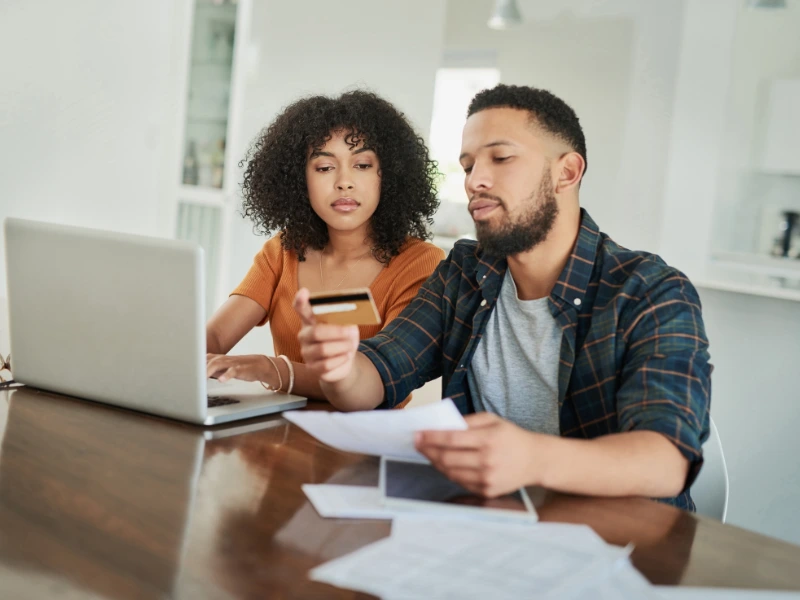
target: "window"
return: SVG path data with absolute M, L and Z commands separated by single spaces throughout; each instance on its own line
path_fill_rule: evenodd
M 439 187 L 439 196 L 442 201 L 467 203 L 467 198 L 464 189 L 464 172 L 458 160 L 461 146 L 461 136 L 469 103 L 478 91 L 495 86 L 499 82 L 500 74 L 496 68 L 442 68 L 437 71 L 435 86 L 430 138 L 431 153 L 438 162 L 444 178 Z

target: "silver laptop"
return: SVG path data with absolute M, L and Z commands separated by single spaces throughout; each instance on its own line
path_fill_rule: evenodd
M 222 384 L 206 377 L 204 282 L 203 250 L 194 243 L 132 235 L 8 218 L 5 223 L 9 324 L 14 379 L 29 386 L 194 423 L 211 425 L 305 406 L 306 398 L 267 391 L 258 383 L 233 381 Z

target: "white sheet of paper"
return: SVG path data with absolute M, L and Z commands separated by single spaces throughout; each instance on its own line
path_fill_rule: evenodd
M 365 411 L 346 413 L 322 411 L 289 411 L 283 413 L 283 417 L 324 443 L 334 448 L 344 451 L 371 455 L 426 460 L 423 456 L 415 450 L 413 440 L 414 432 L 424 430 L 467 430 L 467 424 L 451 400 L 446 399 L 439 402 L 412 409 Z
M 320 516 L 327 518 L 354 518 L 390 520 L 395 516 L 395 512 L 383 506 L 380 490 L 376 487 L 327 484 L 303 484 L 302 489 Z
M 587 528 L 554 524 L 541 529 L 537 526 L 521 527 L 483 523 L 468 527 L 454 520 L 397 517 L 392 536 L 311 570 L 310 579 L 377 595 L 386 600 L 404 600 L 408 598 L 559 598 L 576 598 L 587 588 L 596 587 L 612 576 L 619 564 L 628 565 L 626 550 L 606 545 L 598 545 L 594 534 Z

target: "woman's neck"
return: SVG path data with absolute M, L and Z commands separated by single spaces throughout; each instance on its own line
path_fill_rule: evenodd
M 369 238 L 365 229 L 361 228 L 351 231 L 337 231 L 329 229 L 329 240 L 327 246 L 323 249 L 323 253 L 337 260 L 344 261 L 359 259 L 372 249 Z

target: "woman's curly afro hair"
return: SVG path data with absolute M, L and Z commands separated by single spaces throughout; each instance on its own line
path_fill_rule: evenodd
M 306 166 L 310 150 L 322 148 L 334 132 L 345 131 L 347 142 L 355 145 L 361 142 L 376 153 L 380 162 L 381 184 L 379 203 L 370 221 L 370 234 L 375 258 L 385 264 L 398 254 L 408 236 L 427 240 L 430 236 L 429 227 L 439 204 L 435 187 L 439 175 L 436 162 L 431 159 L 423 139 L 418 136 L 403 114 L 387 101 L 370 92 L 359 90 L 345 93 L 338 97 L 314 96 L 301 99 L 288 106 L 256 139 L 241 164 L 247 163 L 242 186 L 243 198 L 243 215 L 253 221 L 256 232 L 266 234 L 280 230 L 283 247 L 296 253 L 300 260 L 305 260 L 306 249 L 322 250 L 328 243 L 328 226 L 312 209 L 307 191 Z

